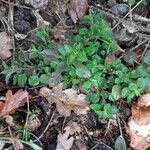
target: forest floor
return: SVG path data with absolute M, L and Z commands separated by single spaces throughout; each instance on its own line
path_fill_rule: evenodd
M 0 150 L 40 149 L 47 150 L 126 150 L 147 150 L 150 146 L 150 117 L 150 89 L 150 6 L 149 1 L 143 0 L 128 0 L 51 0 L 0 0 Z M 137 128 L 137 132 L 130 128 L 130 120 L 138 122 L 133 128 Z M 62 56 L 55 51 L 51 52 L 46 49 L 58 49 L 61 51 Z M 103 76 L 100 70 L 94 72 L 92 68 L 96 69 L 103 66 Z M 148 101 L 146 105 L 138 101 L 143 98 Z M 99 17 L 95 18 L 96 12 L 103 18 L 98 22 Z M 84 24 L 81 23 L 83 18 L 88 15 L 87 19 Z M 62 47 L 70 54 L 63 54 Z M 93 72 L 99 77 L 97 78 L 92 78 Z M 87 53 L 80 53 L 84 47 Z M 145 136 L 141 135 L 141 130 L 144 130 Z M 90 100 L 86 100 L 86 96 L 90 96 Z M 72 55 L 71 51 L 75 51 L 77 53 Z M 94 66 L 88 69 L 90 63 Z M 106 45 L 108 41 L 113 45 Z M 97 42 L 101 45 L 96 47 Z M 98 81 L 101 77 L 103 81 Z M 97 28 L 96 24 L 101 25 Z M 87 33 L 93 33 L 92 36 Z M 121 69 L 115 66 L 123 67 Z M 96 33 L 100 32 L 101 36 Z M 69 67 L 65 67 L 66 63 Z M 55 45 L 50 45 L 55 42 Z M 92 47 L 94 52 L 91 52 Z M 86 21 L 89 19 L 90 23 Z M 97 61 L 95 64 L 93 60 Z M 56 66 L 54 62 L 58 63 Z

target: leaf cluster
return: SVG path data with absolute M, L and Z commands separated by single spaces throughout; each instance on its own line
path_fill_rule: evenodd
M 56 44 L 53 39 L 50 33 L 48 27 L 38 29 L 36 33 L 36 43 L 33 44 L 29 51 L 23 52 L 23 53 L 19 51 L 16 57 L 15 61 L 13 60 L 7 63 L 3 62 L 4 69 L 2 73 L 6 75 L 6 82 L 8 83 L 12 75 L 14 85 L 18 85 L 22 87 L 28 85 L 32 86 L 36 86 L 40 84 L 48 85 L 53 88 L 61 82 L 63 83 L 64 88 L 72 88 L 80 90 L 86 94 L 86 98 L 91 104 L 91 108 L 100 118 L 105 119 L 112 117 L 116 113 L 118 112 L 117 108 L 113 105 L 115 101 L 121 98 L 125 99 L 129 102 L 131 102 L 135 96 L 139 96 L 143 92 L 144 88 L 150 86 L 150 61 L 150 53 L 145 54 L 142 64 L 136 68 L 131 71 L 122 63 L 120 59 L 116 59 L 109 62 L 105 64 L 105 58 L 116 50 L 116 43 L 113 37 L 111 30 L 106 22 L 99 13 L 95 13 L 84 17 L 81 21 L 80 26 L 77 33 L 70 35 L 66 40 L 66 44 Z

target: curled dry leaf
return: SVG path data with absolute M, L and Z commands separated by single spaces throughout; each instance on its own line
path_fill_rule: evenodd
M 32 5 L 35 9 L 42 8 L 40 9 L 45 9 L 48 4 L 48 0 L 25 0 L 25 3 L 28 4 Z
M 88 0 L 70 0 L 71 10 L 70 8 L 69 13 L 74 23 L 76 23 L 78 19 L 81 19 L 86 13 L 88 9 Z
M 51 32 L 55 39 L 59 40 L 60 43 L 63 43 L 65 40 L 65 36 L 66 30 L 61 26 L 55 26 L 52 30 Z
M 66 132 L 62 134 L 60 132 L 57 138 L 57 143 L 56 150 L 70 150 L 73 144 L 74 138 L 75 137 L 70 137 L 68 140 L 68 138 L 71 132 L 70 128 L 68 128 L 65 130 Z
M 70 135 L 72 135 L 77 132 L 80 133 L 81 132 L 81 128 L 78 123 L 74 122 L 71 123 L 71 124 L 65 127 L 65 130 L 70 130 Z
M 150 114 L 150 94 L 145 94 L 139 98 L 137 103 L 136 104 L 132 106 L 132 117 L 130 119 L 126 128 L 126 132 L 129 134 L 131 142 L 130 141 L 130 145 L 133 149 L 138 150 L 145 150 L 150 147 Z
M 105 59 L 104 64 L 108 64 L 110 62 L 115 60 L 116 58 L 115 54 L 113 53 L 111 54 L 109 54 Z
M 6 94 L 5 102 L 3 103 L 4 102 L 0 101 L 0 117 L 2 116 L 9 115 L 15 113 L 15 112 L 17 108 L 22 106 L 27 102 L 28 92 L 26 91 L 19 90 L 13 95 L 11 90 L 8 90 Z
M 58 85 L 52 89 L 52 90 L 45 87 L 41 88 L 40 91 L 40 95 L 46 98 L 50 104 L 55 103 L 56 103 L 57 111 L 62 115 L 67 116 L 65 117 L 70 116 L 72 110 L 78 115 L 83 114 L 87 114 L 87 112 L 89 109 L 89 107 L 85 100 L 85 95 L 83 94 L 79 94 L 78 96 L 77 91 L 76 91 L 72 89 L 62 90 L 63 86 L 64 85 L 60 84 Z
M 27 127 L 28 131 L 32 132 L 37 130 L 41 125 L 42 124 L 38 117 L 38 115 L 34 114 L 30 116 L 29 117 L 29 118 L 27 122 Z
M 3 60 L 8 58 L 11 57 L 11 52 L 8 50 L 13 49 L 13 42 L 11 37 L 6 34 L 8 33 L 4 32 L 0 32 L 0 60 Z

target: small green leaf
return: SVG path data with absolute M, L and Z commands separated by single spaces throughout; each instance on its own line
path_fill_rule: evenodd
M 80 66 L 76 67 L 76 75 L 81 78 L 87 78 L 91 77 L 91 73 L 89 69 L 85 66 L 83 65 L 78 65 Z
M 127 148 L 125 140 L 122 136 L 119 136 L 115 142 L 115 150 L 126 150 Z
M 72 79 L 72 83 L 73 85 L 77 85 L 80 81 L 79 79 Z
M 88 80 L 89 81 L 85 81 L 82 85 L 82 87 L 84 90 L 88 90 L 91 86 L 91 82 Z
M 150 50 L 148 50 L 145 54 L 143 58 L 143 62 L 147 64 L 148 65 L 150 65 Z
M 42 74 L 40 77 L 40 82 L 44 84 L 49 83 L 49 75 L 45 74 Z
M 32 86 L 37 86 L 39 84 L 40 80 L 38 76 L 36 75 L 32 75 L 31 77 L 30 75 L 29 81 L 29 85 Z
M 128 96 L 129 92 L 127 87 L 126 87 L 122 89 L 121 93 L 123 98 L 126 98 Z
M 93 104 L 91 104 L 90 107 L 92 110 L 97 111 L 101 110 L 102 109 L 102 105 L 101 105 L 97 103 Z
M 16 85 L 17 83 L 17 74 L 13 76 L 13 85 Z
M 115 100 L 117 100 L 121 98 L 121 87 L 118 85 L 114 85 L 112 88 L 112 95 Z
M 100 95 L 97 93 L 89 92 L 86 97 L 86 100 L 90 102 L 91 103 L 98 103 L 100 99 Z
M 49 85 L 50 87 L 54 87 L 60 83 L 61 81 L 61 73 L 54 72 L 50 75 L 52 76 L 49 78 Z
M 46 49 L 42 51 L 42 53 L 43 57 L 49 59 L 47 60 L 51 61 L 55 60 L 59 58 L 59 55 L 57 51 L 55 50 L 51 50 L 53 49 L 49 50 L 51 49 Z
M 27 81 L 27 76 L 24 74 L 19 74 L 17 77 L 17 81 L 19 86 L 22 87 L 24 87 Z

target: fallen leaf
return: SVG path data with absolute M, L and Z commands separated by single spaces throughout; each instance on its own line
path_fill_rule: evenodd
M 81 128 L 78 123 L 74 122 L 71 123 L 71 124 L 65 127 L 65 130 L 70 130 L 70 135 L 72 135 L 77 132 L 80 133 L 81 132 Z
M 58 85 L 52 89 L 52 90 L 45 87 L 41 88 L 39 94 L 40 92 L 40 95 L 46 98 L 50 104 L 55 103 L 56 103 L 57 111 L 62 115 L 68 117 L 66 116 L 70 116 L 72 109 L 77 115 L 86 114 L 89 109 L 89 107 L 85 100 L 85 96 L 86 97 L 84 94 L 80 94 L 78 95 L 76 90 L 70 89 L 62 90 L 63 86 L 64 85 L 60 84 Z
M 66 30 L 61 26 L 55 26 L 52 30 L 51 32 L 55 39 L 60 41 L 59 42 L 59 43 L 63 43 L 65 40 L 65 36 Z
M 130 145 L 133 149 L 138 150 L 145 150 L 150 147 L 150 114 L 150 94 L 144 94 L 138 99 L 137 103 L 135 103 L 132 107 L 131 112 L 132 110 L 132 115 L 128 123 L 128 126 L 126 128 L 126 132 L 129 134 L 130 138 Z
M 6 94 L 5 102 L 4 103 L 0 102 L 0 117 L 2 116 L 9 115 L 15 113 L 15 112 L 17 108 L 22 106 L 27 102 L 28 92 L 26 91 L 19 90 L 13 95 L 11 90 L 8 90 Z
M 62 134 L 60 132 L 57 138 L 57 143 L 56 150 L 70 150 L 73 144 L 74 138 L 75 137 L 70 137 L 68 140 L 68 138 L 71 132 L 71 129 L 70 128 L 66 128 L 65 132 L 66 130 L 66 132 Z
M 30 116 L 29 117 L 27 123 L 27 127 L 28 131 L 32 132 L 37 130 L 41 125 L 42 124 L 38 117 L 38 115 L 34 114 Z
M 11 57 L 11 52 L 8 50 L 13 49 L 13 42 L 11 37 L 6 34 L 8 33 L 4 32 L 0 32 L 0 60 L 3 60 L 8 58 Z
M 48 4 L 48 0 L 25 0 L 25 3 L 28 4 L 32 5 L 35 9 L 40 9 L 38 8 L 42 9 L 46 8 L 46 7 Z
M 141 125 L 145 125 L 150 124 L 150 116 L 149 118 L 150 114 L 150 94 L 145 94 L 143 95 L 139 98 L 137 103 L 134 105 L 133 106 L 131 112 L 132 110 L 132 116 L 135 122 Z
M 13 127 L 15 125 L 13 117 L 9 115 L 6 115 L 5 118 L 6 123 L 11 127 Z
M 76 12 L 72 9 L 70 9 L 69 8 L 68 13 L 70 16 L 72 20 L 75 24 L 77 23 L 78 19 Z
M 6 143 L 5 142 L 0 140 L 0 150 L 2 150 Z
M 136 130 L 132 130 L 134 127 L 134 129 L 138 126 L 135 126 L 135 121 L 133 124 L 129 124 L 132 122 L 128 123 L 130 126 L 126 128 L 126 131 L 130 137 L 130 145 L 133 149 L 138 150 L 145 150 L 150 147 L 150 137 L 146 138 L 147 137 L 139 136 L 136 131 Z M 138 128 L 137 130 L 140 130 L 144 128 L 142 128 Z M 131 119 L 130 121 L 132 121 Z M 146 130 L 146 127 L 145 128 Z
M 108 64 L 110 62 L 115 60 L 116 58 L 115 54 L 111 53 L 113 54 L 109 54 L 105 59 L 104 64 Z
M 72 16 L 72 18 L 75 22 L 76 19 L 75 14 L 72 13 L 76 12 L 78 19 L 81 19 L 82 18 L 82 16 L 83 18 L 86 13 L 88 9 L 88 1 L 86 0 L 70 0 L 70 4 L 72 9 L 73 9 L 74 12 L 71 12 Z

